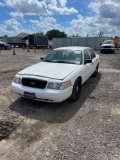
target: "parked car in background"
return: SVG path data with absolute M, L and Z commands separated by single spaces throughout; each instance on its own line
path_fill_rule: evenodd
M 115 53 L 115 45 L 113 41 L 114 40 L 105 40 L 101 46 L 100 53 Z
M 13 91 L 22 96 L 26 98 L 42 101 L 51 102 L 61 102 L 69 98 L 74 101 L 78 100 L 80 96 L 81 90 L 81 86 L 91 75 L 96 76 L 97 76 L 100 59 L 99 60 L 99 55 L 95 54 L 95 53 L 92 48 L 86 47 L 78 47 L 72 46 L 70 47 L 63 47 L 52 50 L 49 54 L 38 63 L 27 68 L 21 71 L 16 74 L 12 83 L 12 87 Z
M 4 50 L 7 49 L 11 48 L 11 45 L 6 43 L 7 42 L 1 41 L 0 42 L 0 49 Z

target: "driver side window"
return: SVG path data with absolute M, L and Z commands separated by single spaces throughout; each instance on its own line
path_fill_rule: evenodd
M 84 61 L 85 63 L 87 59 L 91 59 L 89 54 L 88 50 L 85 49 L 84 52 Z

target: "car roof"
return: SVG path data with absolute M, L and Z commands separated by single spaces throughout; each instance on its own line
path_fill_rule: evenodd
M 69 49 L 75 51 L 73 50 L 78 50 L 91 49 L 90 47 L 86 47 L 78 46 L 69 46 L 65 47 L 61 47 L 53 49 L 55 50 L 60 50 L 61 48 L 61 50 L 65 49 Z

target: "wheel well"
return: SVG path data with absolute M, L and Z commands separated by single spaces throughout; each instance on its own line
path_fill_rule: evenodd
M 99 67 L 99 63 L 98 61 L 97 68 Z
M 81 76 L 76 79 L 80 79 L 80 84 L 81 82 L 80 86 L 82 83 L 82 77 Z

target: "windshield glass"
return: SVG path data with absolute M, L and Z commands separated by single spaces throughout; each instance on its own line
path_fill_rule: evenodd
M 103 45 L 104 44 L 114 44 L 113 41 L 104 41 Z
M 72 51 L 74 50 L 70 50 L 66 49 L 68 50 L 54 50 L 47 55 L 44 60 L 44 62 L 50 62 L 59 63 L 63 63 L 78 64 L 82 64 L 82 60 L 83 60 L 82 56 L 82 52 L 80 50 Z

